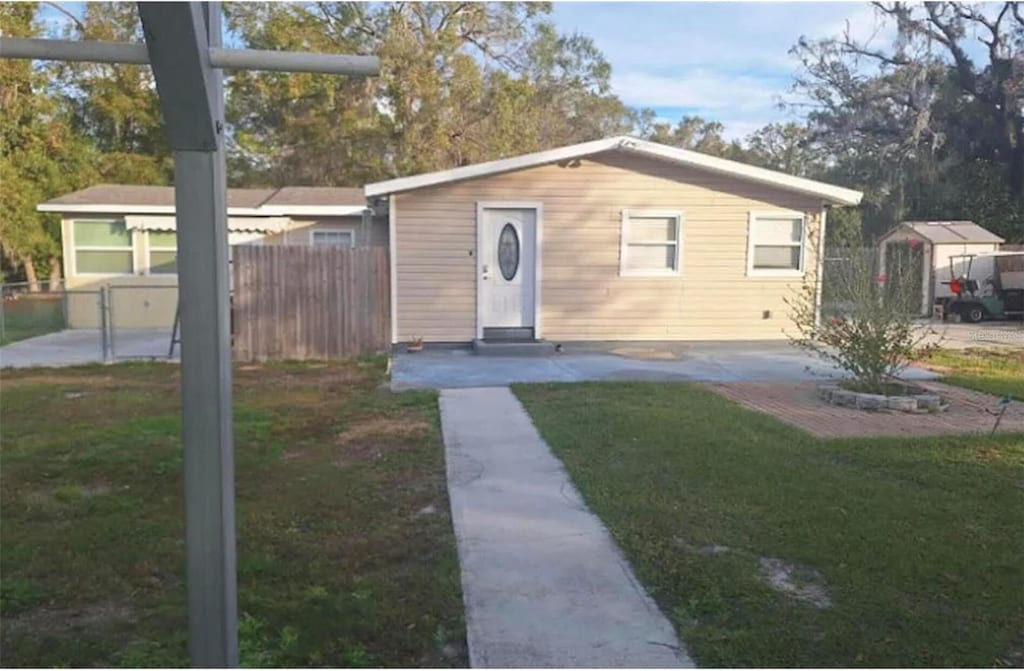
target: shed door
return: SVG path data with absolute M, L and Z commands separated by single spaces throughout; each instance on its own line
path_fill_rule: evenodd
M 533 329 L 534 323 L 535 280 L 536 276 L 535 257 L 536 211 L 531 209 L 507 209 L 483 208 L 478 243 L 479 267 L 478 298 L 482 329 Z

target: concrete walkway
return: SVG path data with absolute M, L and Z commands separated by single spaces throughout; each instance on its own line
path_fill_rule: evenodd
M 95 329 L 76 329 L 56 332 L 16 342 L 0 348 L 0 367 L 22 368 L 27 367 L 59 367 L 103 362 L 102 341 L 100 331 Z M 170 340 L 170 329 L 116 329 L 113 346 L 115 360 L 140 359 L 167 359 Z M 176 359 L 181 349 L 175 348 Z
M 564 469 L 538 433 L 522 406 L 507 387 L 443 390 L 440 403 L 454 528 L 457 538 L 466 611 L 468 647 L 471 667 L 623 667 L 676 668 L 693 666 L 672 627 L 637 582 L 630 567 L 598 518 L 588 510 Z

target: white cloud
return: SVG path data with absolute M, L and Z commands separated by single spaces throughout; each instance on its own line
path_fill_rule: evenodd
M 839 36 L 849 26 L 852 36 L 882 46 L 893 37 L 891 26 L 879 31 L 874 10 L 867 2 L 814 2 L 586 3 L 555 3 L 554 18 L 561 31 L 577 31 L 592 37 L 612 65 L 612 90 L 631 106 L 655 108 L 660 117 L 692 113 L 723 123 L 730 138 L 741 138 L 765 124 L 794 118 L 793 114 L 779 109 L 778 101 L 791 97 L 790 89 L 800 64 L 788 51 L 803 36 L 813 39 Z
M 749 110 L 770 107 L 774 104 L 780 92 L 779 86 L 771 81 L 751 76 L 739 76 L 707 70 L 689 69 L 682 70 L 678 76 L 667 76 L 635 71 L 612 75 L 612 88 L 628 105 L 641 106 L 697 108 L 713 110 Z

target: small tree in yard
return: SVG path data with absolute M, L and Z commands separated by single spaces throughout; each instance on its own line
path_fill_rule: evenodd
M 857 391 L 882 394 L 891 388 L 891 383 L 921 352 L 930 350 L 936 345 L 926 345 L 927 338 L 935 332 L 930 327 L 919 324 L 917 318 L 921 302 L 922 255 L 910 245 L 899 245 L 887 256 L 885 274 L 880 274 L 877 250 L 854 246 L 826 255 L 822 279 L 823 308 L 819 320 L 817 312 L 817 281 L 806 282 L 788 301 L 797 333 L 789 335 L 791 344 L 847 371 L 853 378 L 844 385 Z

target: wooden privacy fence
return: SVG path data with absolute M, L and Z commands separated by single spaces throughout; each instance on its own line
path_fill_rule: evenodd
M 351 249 L 291 246 L 235 246 L 233 250 L 233 329 L 234 356 L 238 360 L 299 359 L 329 359 L 382 351 L 388 349 L 390 304 L 388 257 L 386 248 L 376 247 Z

